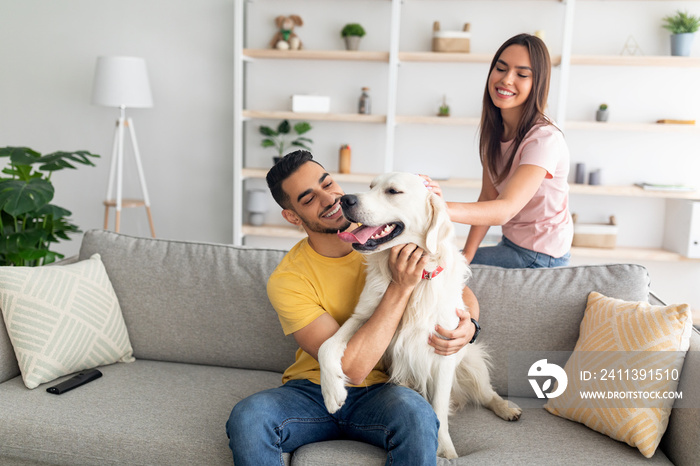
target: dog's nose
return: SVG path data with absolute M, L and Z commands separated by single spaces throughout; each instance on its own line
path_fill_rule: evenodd
M 357 204 L 358 200 L 356 195 L 347 195 L 347 194 L 342 196 L 340 200 L 342 208 L 345 210 L 353 207 Z

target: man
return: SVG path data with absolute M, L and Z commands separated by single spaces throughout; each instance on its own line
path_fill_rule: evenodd
M 285 334 L 292 334 L 299 346 L 295 363 L 285 371 L 281 387 L 260 392 L 240 401 L 233 409 L 227 425 L 235 466 L 283 464 L 282 455 L 308 443 L 343 438 L 361 441 L 384 448 L 387 452 L 387 464 L 436 464 L 438 421 L 429 403 L 412 389 L 387 383 L 388 377 L 378 365 L 398 326 L 414 287 L 419 282 L 425 261 L 422 250 L 414 244 L 396 246 L 391 250 L 390 265 L 393 280 L 373 315 L 349 341 L 342 360 L 343 371 L 349 380 L 348 396 L 342 408 L 331 416 L 325 408 L 320 385 L 318 351 L 323 342 L 333 335 L 352 313 L 364 286 L 365 271 L 362 256 L 337 237 L 337 231 L 344 231 L 352 225 L 343 215 L 339 201 L 344 192 L 308 151 L 297 151 L 287 155 L 268 172 L 267 183 L 286 220 L 303 228 L 308 236 L 291 249 L 268 280 L 268 296 L 279 317 Z M 464 299 L 470 311 L 458 311 L 461 323 L 454 332 L 438 327 L 429 342 L 440 355 L 453 354 L 473 339 L 475 328 L 469 316 L 478 317 L 478 304 L 472 292 L 465 286 Z

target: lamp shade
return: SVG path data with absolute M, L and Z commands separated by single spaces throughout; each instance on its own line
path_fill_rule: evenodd
M 98 57 L 95 72 L 92 96 L 92 104 L 111 107 L 138 108 L 148 108 L 154 106 L 145 62 L 144 58 L 134 57 Z

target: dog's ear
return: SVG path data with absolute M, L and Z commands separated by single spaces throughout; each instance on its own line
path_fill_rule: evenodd
M 290 15 L 289 18 L 293 20 L 294 23 L 298 26 L 303 26 L 303 22 L 300 16 L 296 15 Z
M 452 225 L 447 211 L 446 204 L 435 194 L 431 194 L 428 198 L 429 207 L 431 214 L 430 223 L 426 234 L 425 243 L 429 254 L 436 254 L 440 245 L 445 239 L 449 237 Z

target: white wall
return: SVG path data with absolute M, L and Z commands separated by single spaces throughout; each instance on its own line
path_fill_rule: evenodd
M 97 55 L 132 55 L 146 58 L 156 107 L 132 110 L 150 193 L 158 237 L 230 243 L 232 236 L 232 78 L 233 0 L 22 0 L 0 0 L 0 146 L 25 145 L 41 151 L 86 149 L 103 155 L 95 168 L 85 167 L 55 174 L 56 203 L 73 211 L 73 220 L 84 230 L 101 227 L 116 110 L 90 105 L 90 94 Z M 700 93 L 695 92 L 700 70 L 577 66 L 571 69 L 567 119 L 592 119 L 599 102 L 609 103 L 613 121 L 653 121 L 659 118 L 699 119 Z M 550 1 L 438 1 L 410 0 L 402 3 L 401 51 L 429 51 L 432 22 L 439 19 L 443 29 L 460 29 L 464 21 L 472 24 L 472 52 L 491 53 L 509 36 L 544 29 L 553 55 L 561 52 L 563 5 Z M 566 131 L 573 162 L 585 162 L 590 168 L 603 167 L 603 183 L 618 184 L 640 181 L 679 182 L 700 185 L 699 135 L 669 135 L 572 131 Z M 259 61 L 247 65 L 247 109 L 286 109 L 291 93 L 331 94 L 333 112 L 355 112 L 361 86 L 370 86 L 375 114 L 386 111 L 387 66 L 383 63 Z M 342 49 L 339 29 L 347 22 L 360 21 L 368 31 L 362 50 L 388 50 L 390 2 L 374 0 L 259 0 L 248 3 L 247 47 L 264 48 L 275 32 L 274 17 L 280 14 L 300 14 L 306 23 L 296 31 L 309 49 Z M 669 40 L 659 18 L 680 9 L 700 14 L 699 1 L 578 1 L 573 50 L 576 54 L 618 54 L 631 34 L 646 55 L 668 55 Z M 398 114 L 431 114 L 446 94 L 454 116 L 478 117 L 487 67 L 483 65 L 406 63 L 400 67 Z M 395 168 L 440 176 L 477 177 L 480 172 L 474 129 L 412 125 L 397 127 Z M 602 221 L 613 213 L 619 220 L 621 245 L 658 247 L 665 206 L 663 201 L 572 196 L 572 205 L 585 221 Z M 376 172 L 385 147 L 382 125 L 316 123 L 312 131 L 315 155 L 330 169 L 336 169 L 338 147 L 349 142 L 353 148 L 353 171 Z M 650 263 L 651 283 L 668 301 L 686 301 L 700 309 L 700 263 Z M 245 125 L 247 166 L 270 167 L 272 151 L 260 148 L 256 121 Z M 122 214 L 122 232 L 149 236 L 144 209 L 129 209 Z M 556 109 L 560 71 L 554 70 L 549 108 Z M 66 255 L 77 252 L 78 240 L 59 246 Z M 449 193 L 455 198 L 474 200 L 474 190 Z M 127 195 L 138 196 L 138 184 L 129 183 Z M 700 44 L 695 44 L 693 56 L 700 56 Z M 364 187 L 347 186 L 348 191 Z
M 151 201 L 156 233 L 158 237 L 225 242 L 231 242 L 232 176 L 232 40 L 233 6 L 231 0 L 121 0 L 117 2 L 104 0 L 25 0 L 21 1 L 1 0 L 0 6 L 0 55 L 0 146 L 28 146 L 43 153 L 59 150 L 87 150 L 101 155 L 96 167 L 81 167 L 77 170 L 57 172 L 52 179 L 56 188 L 55 203 L 72 211 L 74 222 L 84 230 L 103 227 L 105 196 L 117 109 L 93 106 L 90 102 L 95 60 L 100 55 L 140 56 L 146 59 L 154 100 L 154 108 L 127 111 L 134 121 Z M 150 236 L 145 209 L 124 209 L 122 216 L 122 233 Z M 125 185 L 126 197 L 141 197 L 134 165 L 128 151 L 125 172 L 131 182 Z M 66 254 L 75 254 L 80 243 L 76 239 L 57 248 Z M 113 229 L 114 213 L 113 208 L 110 224 Z

